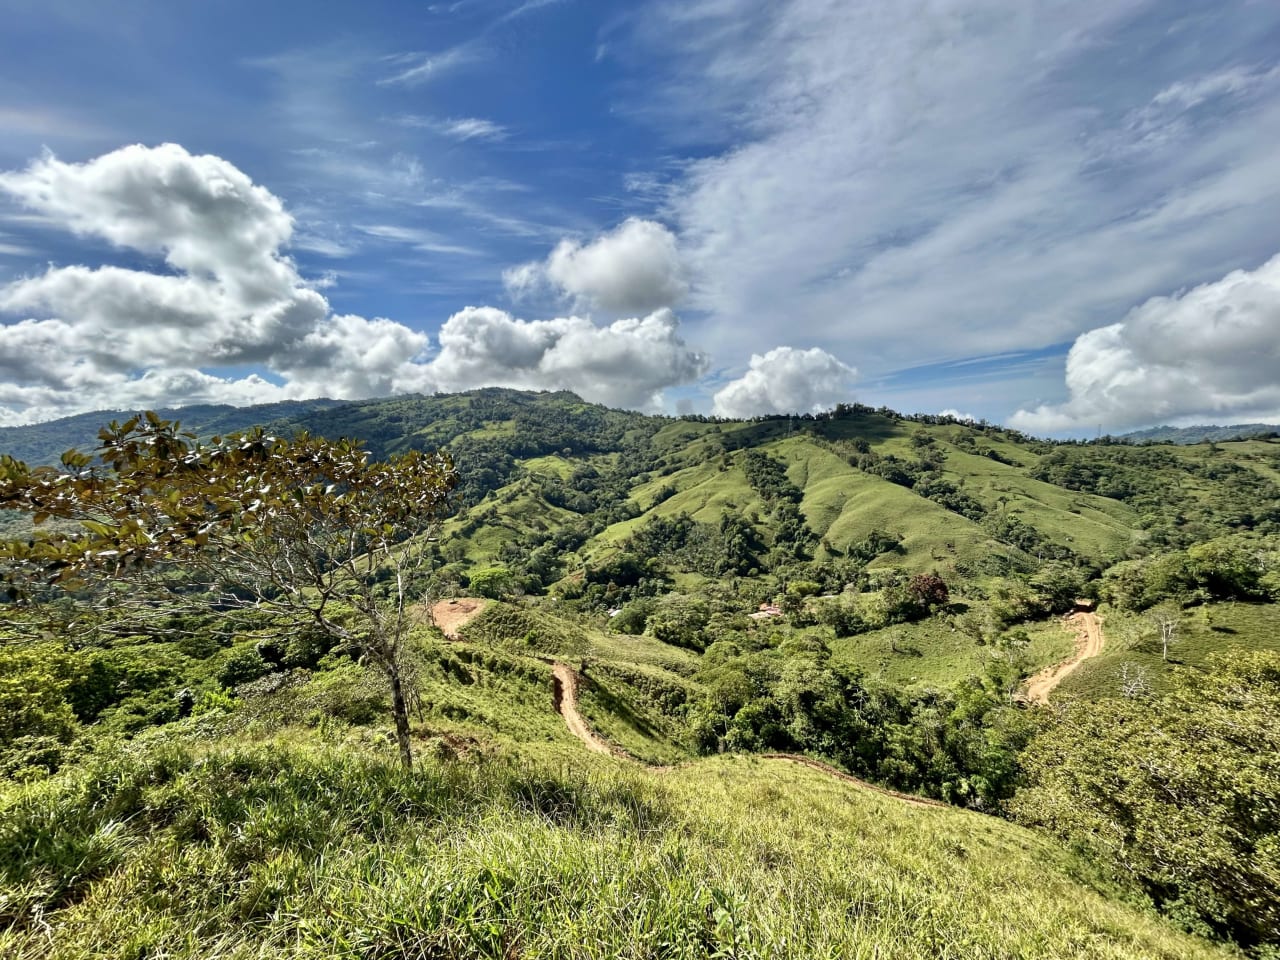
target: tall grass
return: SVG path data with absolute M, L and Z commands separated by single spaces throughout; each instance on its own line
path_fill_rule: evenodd
M 0 955 L 9 958 L 149 957 L 552 958 L 1048 957 L 1189 958 L 1225 955 L 1071 879 L 1082 866 L 1034 835 L 1001 822 L 956 811 L 913 808 L 785 763 L 722 758 L 655 775 L 604 757 L 554 763 L 511 755 L 472 762 L 426 762 L 410 774 L 384 759 L 297 745 L 260 745 L 213 749 L 170 743 L 99 758 L 71 774 L 10 790 L 0 800 Z

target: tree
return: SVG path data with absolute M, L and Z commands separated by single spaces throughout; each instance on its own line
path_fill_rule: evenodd
M 1189 925 L 1230 937 L 1243 945 L 1280 945 L 1280 776 L 1274 760 L 1280 750 L 1280 653 L 1235 651 L 1211 656 L 1204 670 L 1175 670 L 1170 692 L 1165 696 L 1105 699 L 1070 705 L 1053 717 L 1022 757 L 1027 786 L 1017 794 L 1011 809 L 1016 820 L 1051 831 L 1139 886 L 1157 905 Z
M 473 572 L 470 576 L 470 588 L 472 592 L 482 597 L 498 600 L 508 596 L 513 590 L 515 585 L 513 576 L 507 568 L 499 566 L 490 566 Z
M 277 615 L 293 629 L 308 625 L 355 648 L 384 674 L 390 686 L 397 742 L 404 765 L 412 765 L 404 677 L 409 602 L 417 575 L 429 558 L 429 532 L 450 501 L 457 477 L 448 455 L 415 451 L 375 463 L 358 442 L 309 437 L 276 438 L 258 429 L 202 443 L 150 412 L 102 430 L 96 457 L 72 450 L 62 456 L 62 469 L 30 468 L 8 456 L 0 457 L 0 507 L 32 513 L 37 533 L 26 541 L 0 541 L 0 570 L 16 599 L 32 596 L 44 588 L 91 589 L 94 604 L 116 618 L 148 619 L 179 606 L 228 609 L 251 606 Z M 335 607 L 349 604 L 357 613 L 351 624 L 332 614 Z M 78 529 L 42 527 L 49 517 L 78 522 Z
M 1181 609 L 1178 605 L 1166 602 L 1157 605 L 1148 611 L 1147 616 L 1149 620 L 1158 632 L 1161 644 L 1163 660 L 1168 661 L 1169 648 L 1177 642 L 1177 633 L 1181 619 Z
M 949 592 L 948 587 L 944 580 L 935 573 L 916 574 L 907 584 L 907 591 L 919 607 L 926 612 L 935 607 L 945 605 L 949 599 Z

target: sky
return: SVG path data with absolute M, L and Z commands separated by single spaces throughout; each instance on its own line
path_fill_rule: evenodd
M 1268 0 L 671 0 L 463 0 L 432 2 L 0 0 L 0 425 L 31 423 L 89 410 L 462 390 L 487 385 L 573 390 L 589 400 L 646 411 L 740 416 L 821 410 L 845 401 L 984 419 L 1045 436 L 1092 436 L 1161 423 L 1280 422 L 1280 5 Z

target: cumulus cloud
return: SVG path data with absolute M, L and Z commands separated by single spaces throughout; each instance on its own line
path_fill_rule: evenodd
M 0 313 L 18 318 L 0 325 L 0 423 L 30 422 L 85 410 L 197 402 L 249 403 L 312 396 L 356 398 L 493 385 L 573 389 L 589 399 L 631 407 L 657 407 L 663 388 L 695 379 L 705 370 L 705 358 L 685 345 L 670 310 L 651 311 L 601 327 L 579 317 L 524 321 L 487 308 L 469 308 L 449 319 L 440 333 L 440 352 L 432 357 L 428 335 L 393 320 L 335 313 L 316 283 L 306 281 L 283 251 L 292 238 L 293 222 L 280 200 L 221 157 L 192 155 L 178 145 L 129 146 L 82 164 L 65 163 L 48 154 L 20 172 L 0 172 L 0 189 L 45 218 L 76 233 L 163 260 L 164 269 L 149 270 L 110 266 L 55 266 L 0 287 Z M 363 228 L 372 235 L 389 236 L 390 227 Z
M 109 266 L 58 266 L 0 287 L 0 311 L 25 317 L 0 329 L 7 365 L 3 420 L 16 422 L 145 399 L 219 399 L 239 403 L 326 391 L 359 398 L 388 391 L 426 345 L 426 337 L 391 322 L 333 316 L 326 299 L 301 277 L 282 249 L 291 239 L 293 223 L 280 200 L 221 157 L 192 155 L 178 145 L 129 146 L 82 164 L 65 163 L 47 154 L 23 171 L 0 173 L 0 188 L 34 211 L 80 235 L 102 238 L 117 246 L 164 259 L 166 273 Z M 283 379 L 282 386 L 256 375 L 246 378 L 218 377 L 202 369 L 259 366 Z
M 505 272 L 504 281 L 513 296 L 519 297 L 546 287 L 553 288 L 582 305 L 616 313 L 642 314 L 678 303 L 686 293 L 687 286 L 675 236 L 667 227 L 654 221 L 632 218 L 587 244 L 568 239 L 562 240 L 545 261 L 526 263 Z
M 1152 298 L 1130 312 L 1121 322 L 1086 332 L 1077 339 L 1068 354 L 1065 378 L 1070 397 L 1065 403 L 1018 411 L 1009 422 L 1017 428 L 1037 432 L 1053 432 L 1099 424 L 1112 430 L 1156 423 L 1212 419 L 1280 419 L 1280 254 L 1253 271 L 1237 270 L 1220 279 L 1172 296 Z
M 569 389 L 586 398 L 618 407 L 659 409 L 663 388 L 697 379 L 706 371 L 707 358 L 688 347 L 679 335 L 678 321 L 670 309 L 661 309 L 643 317 L 618 320 L 603 328 L 577 316 L 547 320 L 524 321 L 492 307 L 470 307 L 450 317 L 439 332 L 440 352 L 431 362 L 431 372 L 442 390 L 453 391 L 496 383 L 535 389 Z
M 718 416 L 741 418 L 776 413 L 800 413 L 824 410 L 851 399 L 852 387 L 858 372 L 818 347 L 805 350 L 782 346 L 751 358 L 748 369 L 742 377 L 728 383 L 714 394 L 713 411 Z

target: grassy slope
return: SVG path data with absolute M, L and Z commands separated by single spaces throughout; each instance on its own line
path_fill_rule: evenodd
M 833 657 L 838 662 L 860 668 L 869 676 L 900 684 L 946 685 L 965 677 L 982 675 L 986 660 L 997 653 L 992 647 L 980 645 L 959 630 L 953 630 L 943 618 L 932 618 L 916 624 L 902 624 L 856 636 L 829 641 Z M 1058 619 L 1023 626 L 1032 640 L 1025 654 L 1028 672 L 1065 659 L 1073 650 L 1073 633 L 1064 628 Z
M 572 766 L 528 754 L 423 763 L 407 776 L 387 756 L 301 743 L 181 745 L 170 741 L 121 759 L 103 759 L 87 774 L 9 790 L 0 799 L 0 851 L 9 918 L 42 916 L 0 932 L 0 954 L 19 960 L 112 955 L 186 957 L 537 957 L 1005 958 L 1206 958 L 1226 955 L 1076 880 L 1089 870 L 1037 835 L 1000 821 L 952 810 L 914 807 L 784 762 L 717 757 L 664 774 L 646 774 L 625 762 L 579 755 Z

